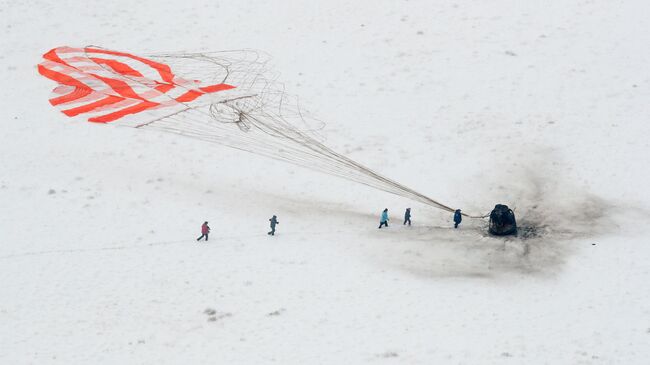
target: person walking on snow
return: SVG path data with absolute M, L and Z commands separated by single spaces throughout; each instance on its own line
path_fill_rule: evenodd
M 457 209 L 454 214 L 454 224 L 455 222 L 454 228 L 458 228 L 458 225 L 461 223 L 462 219 L 461 210 L 459 209 Z
M 409 227 L 411 224 L 411 219 L 410 221 L 411 215 L 411 208 L 406 208 L 405 214 L 404 217 L 404 223 L 402 224 L 406 225 L 408 223 Z
M 275 230 L 276 225 L 280 223 L 279 222 L 276 215 L 273 215 L 271 219 L 269 219 L 270 223 L 271 231 L 266 234 L 274 236 Z
M 208 223 L 206 220 L 201 227 L 201 231 L 202 235 L 196 240 L 199 241 L 205 237 L 205 241 L 208 241 L 208 235 L 210 231 L 210 226 L 209 228 Z
M 378 228 L 381 229 L 383 225 L 384 226 L 388 227 L 388 219 L 389 221 L 388 214 L 388 210 L 386 207 L 382 212 L 380 220 L 380 224 Z

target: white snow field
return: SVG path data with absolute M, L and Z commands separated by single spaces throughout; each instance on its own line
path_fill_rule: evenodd
M 650 192 L 648 188 L 650 159 L 650 2 L 641 0 L 525 1 L 0 1 L 0 282 L 0 364 L 650 364 Z M 455 231 L 449 213 L 360 185 L 233 149 L 168 134 L 85 122 L 84 118 L 68 118 L 47 102 L 55 83 L 36 73 L 43 52 L 64 45 L 79 47 L 94 45 L 141 55 L 171 51 L 261 50 L 272 56 L 271 66 L 312 115 L 325 122 L 326 145 L 424 194 L 470 213 L 487 213 L 498 202 L 514 208 L 520 224 L 535 230 L 533 237 L 492 238 L 485 233 L 486 221 L 466 219 Z M 388 229 L 377 230 L 379 213 L 387 207 L 392 217 Z M 208 243 L 195 242 L 206 219 L 213 229 Z M 280 221 L 277 236 L 267 237 L 268 219 L 276 213 Z M 400 225 L 404 208 L 412 207 L 413 227 Z

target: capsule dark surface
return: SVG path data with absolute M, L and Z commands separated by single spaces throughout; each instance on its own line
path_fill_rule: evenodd
M 515 217 L 514 212 L 505 205 L 497 204 L 490 214 L 489 221 L 489 233 L 495 235 L 512 235 L 517 233 L 517 226 Z

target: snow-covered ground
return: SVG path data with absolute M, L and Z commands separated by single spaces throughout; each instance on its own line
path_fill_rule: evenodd
M 401 363 L 406 364 L 647 364 L 650 357 L 649 182 L 650 88 L 650 1 L 626 1 L 208 1 L 0 1 L 0 121 L 0 364 L 321 364 Z M 521 223 L 539 229 L 537 238 L 489 238 L 483 221 L 466 221 L 454 231 L 449 214 L 359 185 L 231 149 L 166 134 L 95 124 L 65 117 L 47 102 L 53 83 L 35 72 L 44 52 L 61 45 L 95 45 L 136 53 L 238 49 L 259 49 L 273 56 L 272 66 L 313 115 L 326 122 L 327 145 L 384 174 L 452 206 L 483 214 L 499 202 L 515 208 Z M 208 243 L 196 243 L 201 222 L 209 220 L 213 232 Z M 377 230 L 378 214 L 387 206 L 393 219 L 388 229 Z M 267 237 L 268 218 L 277 213 L 280 223 L 276 237 Z M 408 205 L 413 209 L 413 227 L 400 226 L 399 218 Z

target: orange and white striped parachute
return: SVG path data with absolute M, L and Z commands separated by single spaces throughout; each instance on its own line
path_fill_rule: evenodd
M 182 103 L 188 103 L 203 95 L 234 88 L 235 86 L 224 83 L 205 85 L 199 80 L 188 80 L 174 74 L 172 69 L 166 64 L 130 54 L 93 47 L 78 48 L 66 47 L 59 47 L 49 51 L 43 55 L 44 61 L 37 66 L 40 74 L 61 84 L 54 89 L 50 102 L 68 116 L 86 115 L 89 121 L 103 123 L 112 122 L 126 116 L 154 109 L 175 107 Z
M 451 212 L 455 210 L 377 173 L 355 161 L 325 146 L 313 125 L 317 123 L 300 109 L 297 99 L 286 94 L 283 87 L 266 67 L 266 61 L 260 52 L 249 51 L 161 54 L 144 57 L 92 46 L 82 48 L 64 47 L 54 48 L 43 55 L 44 60 L 37 66 L 40 74 L 58 83 L 49 102 L 70 117 L 81 116 L 92 122 L 104 123 L 115 122 L 125 126 L 167 132 L 243 150 L 340 177 L 421 202 Z

